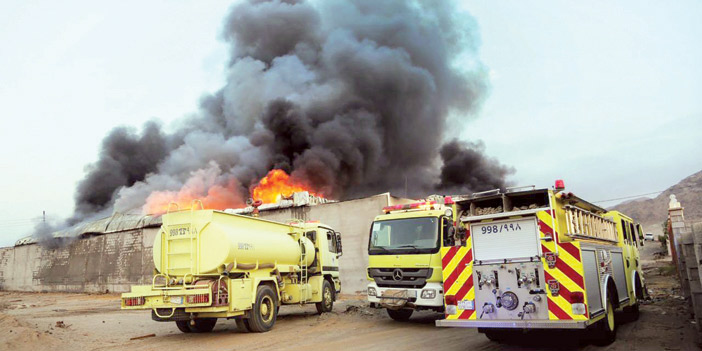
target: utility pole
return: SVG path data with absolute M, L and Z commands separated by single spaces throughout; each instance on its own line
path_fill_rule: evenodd
M 43 214 L 43 223 L 47 222 L 46 221 L 46 214 L 44 209 Z

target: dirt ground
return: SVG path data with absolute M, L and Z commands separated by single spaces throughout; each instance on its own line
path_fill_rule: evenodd
M 281 314 L 273 330 L 262 334 L 245 333 L 238 331 L 233 320 L 220 320 L 212 334 L 181 334 L 173 323 L 159 323 L 151 320 L 149 312 L 119 310 L 119 295 L 0 292 L 0 349 L 5 350 L 159 350 L 190 350 L 196 348 L 206 350 L 346 350 L 400 350 L 413 349 L 452 350 L 598 350 L 700 350 L 699 338 L 686 303 L 681 297 L 668 259 L 654 260 L 653 255 L 659 245 L 647 243 L 644 249 L 644 263 L 647 282 L 653 299 L 642 306 L 640 320 L 620 325 L 617 341 L 610 346 L 601 348 L 576 340 L 578 336 L 571 333 L 520 334 L 510 345 L 493 343 L 473 329 L 434 327 L 434 321 L 442 316 L 434 313 L 418 313 L 407 323 L 394 322 L 381 310 L 369 309 L 362 296 L 345 296 L 335 304 L 334 312 L 316 316 L 314 306 L 281 307 Z M 150 334 L 155 336 L 134 340 L 129 339 Z

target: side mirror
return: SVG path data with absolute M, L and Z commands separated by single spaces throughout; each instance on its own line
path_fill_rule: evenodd
M 444 231 L 442 241 L 443 239 L 443 246 L 446 247 L 454 246 L 455 244 L 455 228 L 451 226 L 445 225 L 444 226 Z
M 466 239 L 467 229 L 464 227 L 460 227 L 457 234 L 458 238 L 462 239 L 460 240 L 464 240 Z
M 467 231 L 465 227 L 459 227 L 456 233 L 456 241 L 460 242 L 461 247 L 462 246 L 465 246 L 466 242 Z
M 340 257 L 343 255 L 342 244 L 341 235 L 339 232 L 335 232 L 335 235 L 336 245 L 338 257 Z
M 453 226 L 449 226 L 447 229 L 447 235 L 449 238 L 453 238 L 455 239 L 457 238 L 456 233 L 456 228 Z

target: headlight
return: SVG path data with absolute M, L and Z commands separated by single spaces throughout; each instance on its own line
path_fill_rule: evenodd
M 436 296 L 436 290 L 432 289 L 423 289 L 421 293 L 421 298 L 424 299 L 434 299 Z
M 376 289 L 373 287 L 368 287 L 368 293 L 367 291 L 368 296 L 376 296 L 377 294 Z

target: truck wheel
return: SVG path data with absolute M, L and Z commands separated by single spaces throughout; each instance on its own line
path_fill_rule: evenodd
M 184 320 L 180 321 L 175 321 L 176 325 L 181 332 L 186 333 L 190 333 L 191 331 L 189 324 L 190 321 L 188 320 Z
M 635 304 L 633 306 L 629 307 L 628 313 L 629 313 L 631 320 L 631 321 L 635 321 L 639 319 L 640 315 L 640 310 L 639 301 L 637 300 Z
M 612 297 L 610 296 L 607 300 L 607 305 L 605 313 L 605 318 L 598 322 L 595 332 L 595 337 L 592 343 L 598 346 L 605 346 L 610 344 L 614 342 L 616 338 L 617 326 L 615 318 L 615 313 L 614 306 L 612 302 Z
M 215 326 L 218 318 L 199 318 L 190 321 L 189 326 L 191 332 L 198 333 L 202 333 L 211 332 Z
M 507 334 L 505 331 L 499 330 L 494 330 L 488 329 L 483 331 L 483 332 L 488 339 L 494 342 L 500 343 L 507 339 Z
M 331 312 L 333 307 L 334 295 L 332 287 L 328 280 L 324 280 L 322 290 L 322 301 L 315 304 L 318 313 L 321 314 L 327 312 Z
M 236 318 L 235 321 L 237 327 L 240 332 L 245 333 L 250 332 L 251 330 L 247 319 L 241 318 Z
M 634 305 L 624 308 L 624 312 L 628 321 L 636 321 L 640 318 L 640 313 L 639 300 L 637 299 L 634 304 Z
M 278 302 L 274 291 L 269 285 L 262 285 L 257 288 L 256 301 L 252 310 L 252 316 L 248 320 L 249 327 L 252 332 L 265 332 L 270 330 L 275 323 L 277 315 L 277 308 Z
M 628 321 L 635 321 L 639 319 L 640 315 L 640 310 L 639 305 L 641 300 L 643 300 L 643 289 L 639 280 L 637 278 L 635 285 L 635 301 L 633 305 L 624 308 L 624 313 L 625 311 Z
M 388 314 L 393 320 L 398 321 L 408 321 L 414 310 L 410 309 L 403 309 L 397 310 L 387 309 Z

